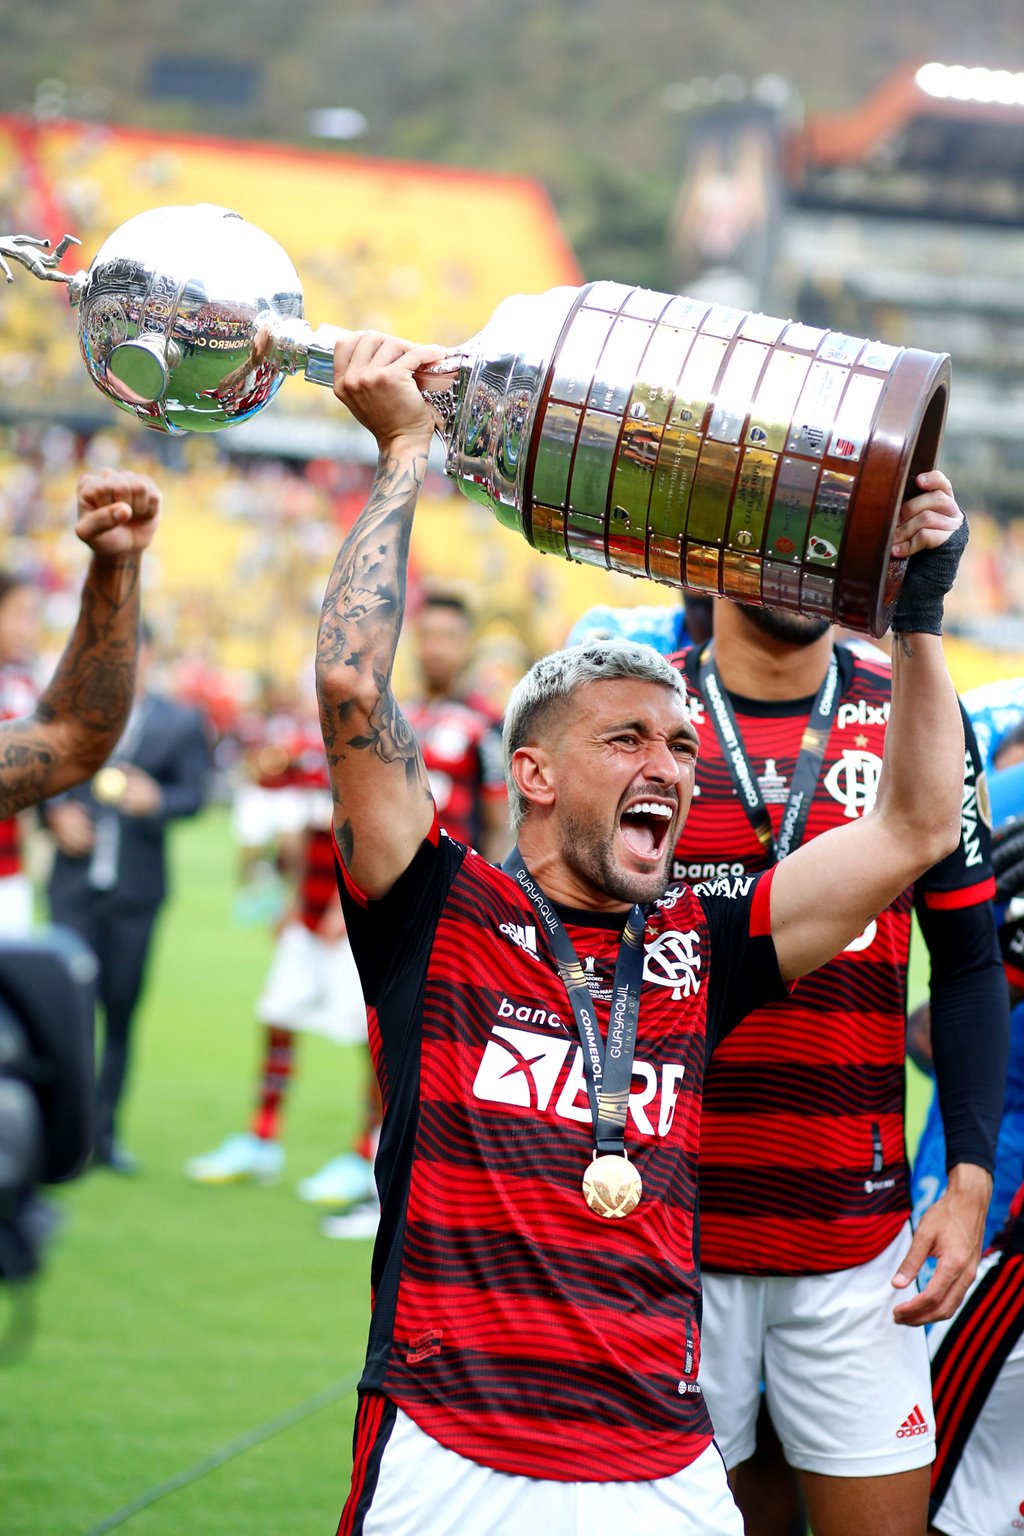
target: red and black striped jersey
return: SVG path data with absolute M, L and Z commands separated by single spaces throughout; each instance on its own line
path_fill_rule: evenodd
M 299 881 L 299 917 L 302 924 L 312 931 L 318 931 L 327 908 L 338 901 L 332 829 L 328 826 L 324 828 L 311 827 L 307 835 Z
M 37 693 L 31 678 L 21 667 L 5 666 L 0 668 L 0 720 L 17 719 L 32 712 L 36 704 Z M 0 879 L 17 874 L 21 871 L 21 842 L 18 818 L 8 818 L 0 821 Z
M 452 838 L 474 847 L 480 844 L 482 828 L 481 802 L 486 798 L 504 799 L 506 792 L 502 760 L 500 722 L 490 713 L 470 702 L 450 699 L 406 702 L 401 706 L 420 747 L 441 825 Z
M 897 1233 L 909 1214 L 908 1173 L 904 1147 L 905 999 L 913 901 L 943 910 L 988 901 L 994 888 L 979 825 L 977 760 L 969 751 L 960 848 L 885 909 L 834 961 L 802 980 L 790 997 L 751 1016 L 715 1056 L 706 1081 L 701 1152 L 701 1256 L 703 1267 L 748 1274 L 820 1273 L 855 1266 L 878 1254 Z M 804 841 L 866 812 L 874 803 L 890 701 L 891 672 L 886 658 L 870 659 L 838 646 L 840 691 L 804 832 Z M 696 647 L 675 659 L 688 681 L 693 719 L 700 738 L 695 797 L 676 852 L 674 878 L 691 881 L 761 872 L 774 856 L 759 843 L 739 797 L 698 685 L 699 658 Z M 777 837 L 812 700 L 767 703 L 730 696 L 738 727 Z
M 698 1384 L 700 1289 L 695 1247 L 698 1137 L 706 1052 L 749 1008 L 784 991 L 766 924 L 769 880 L 719 882 L 712 893 L 674 889 L 648 912 L 638 1037 L 625 1135 L 628 1154 L 643 1178 L 643 1199 L 626 1220 L 609 1220 L 590 1212 L 580 1186 L 593 1154 L 593 1127 L 574 1016 L 534 909 L 513 878 L 440 832 L 436 829 L 385 899 L 368 903 L 338 870 L 348 929 L 368 1008 L 370 1043 L 385 1108 L 376 1172 L 383 1211 L 371 1269 L 374 1303 L 363 1388 L 384 1392 L 436 1441 L 463 1456 L 506 1473 L 571 1481 L 628 1481 L 672 1475 L 704 1451 L 713 1432 Z M 561 911 L 606 1034 L 614 971 L 625 914 Z

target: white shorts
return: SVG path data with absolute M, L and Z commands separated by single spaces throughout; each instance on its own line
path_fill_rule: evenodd
M 355 1480 L 367 1473 L 367 1458 L 356 1459 L 353 1490 L 338 1530 L 346 1536 L 525 1536 L 623 1536 L 634 1532 L 649 1536 L 743 1536 L 743 1521 L 732 1498 L 721 1456 L 712 1444 L 694 1462 L 674 1476 L 643 1482 L 576 1483 L 542 1480 L 502 1473 L 480 1465 L 445 1448 L 426 1434 L 399 1408 L 379 1461 L 375 1485 L 361 1494 Z M 607 1432 L 594 1425 L 595 1444 L 608 1440 Z
M 281 835 L 296 834 L 306 830 L 312 823 L 315 792 L 299 787 L 268 788 L 252 784 L 242 784 L 236 792 L 232 808 L 232 830 L 235 841 L 242 848 L 259 849 L 273 842 Z
M 31 883 L 27 877 L 19 873 L 0 878 L 0 937 L 23 937 L 31 930 L 33 919 L 33 895 Z
M 705 1274 L 700 1379 L 727 1467 L 733 1468 L 753 1455 L 762 1378 L 770 1414 L 788 1461 L 795 1468 L 837 1477 L 863 1477 L 896 1473 L 930 1464 L 934 1456 L 934 1434 L 927 1341 L 923 1329 L 893 1323 L 892 1310 L 901 1297 L 890 1281 L 911 1243 L 910 1223 L 875 1259 L 854 1268 L 820 1275 L 781 1277 Z
M 1024 1333 L 1018 1333 L 1024 1310 L 1024 1255 L 1009 1256 L 999 1271 L 982 1287 L 1003 1256 L 994 1253 L 982 1260 L 976 1279 L 953 1319 L 933 1326 L 928 1339 L 935 1375 L 939 1438 L 930 1517 L 932 1526 L 946 1536 L 1012 1536 L 1024 1530 Z M 990 1386 L 982 1374 L 983 1362 L 995 1352 L 1002 1363 Z M 948 1351 L 939 1354 L 948 1339 Z
M 319 1033 L 339 1044 L 362 1042 L 367 1038 L 366 1017 L 360 981 L 347 937 L 329 943 L 298 922 L 286 925 L 279 935 L 265 986 L 256 1004 L 256 1017 L 261 1024 L 289 1030 Z

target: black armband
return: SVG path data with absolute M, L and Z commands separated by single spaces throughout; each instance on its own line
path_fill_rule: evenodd
M 961 524 L 945 543 L 937 548 L 920 550 L 909 558 L 906 572 L 891 621 L 893 633 L 919 633 L 942 634 L 943 600 L 953 585 L 962 554 L 967 545 L 969 533 L 966 516 Z
M 940 1107 L 946 1132 L 947 1166 L 967 1161 L 992 1171 L 1005 1091 L 1009 1042 L 1009 1008 L 1007 987 L 991 905 L 987 902 L 945 910 L 931 909 L 915 898 L 917 913 L 931 960 L 931 987 L 932 1046 Z

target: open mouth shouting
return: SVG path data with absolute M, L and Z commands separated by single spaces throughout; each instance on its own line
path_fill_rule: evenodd
M 648 797 L 632 801 L 622 811 L 619 821 L 619 830 L 625 846 L 635 858 L 652 867 L 661 863 L 665 859 L 670 832 L 674 828 L 678 804 L 674 799 L 670 801 Z

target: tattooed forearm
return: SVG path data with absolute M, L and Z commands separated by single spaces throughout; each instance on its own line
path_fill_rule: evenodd
M 373 752 L 384 762 L 404 761 L 411 776 L 416 775 L 419 756 L 415 740 L 390 691 L 391 674 L 405 607 L 408 556 L 414 510 L 426 463 L 419 457 L 406 463 L 382 455 L 368 503 L 342 547 L 329 582 L 322 609 L 317 645 L 317 680 L 325 745 L 333 768 L 347 750 Z
M 0 815 L 6 816 L 73 786 L 101 766 L 119 740 L 134 696 L 138 633 L 140 556 L 112 560 L 92 560 L 83 590 L 78 620 L 54 674 L 31 716 L 4 724 L 0 731 Z

